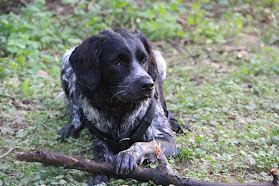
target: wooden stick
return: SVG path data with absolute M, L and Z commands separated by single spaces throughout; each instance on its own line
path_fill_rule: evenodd
M 219 183 L 209 182 L 188 178 L 179 177 L 167 168 L 163 168 L 169 166 L 166 158 L 164 154 L 161 154 L 159 158 L 160 166 L 156 169 L 152 169 L 148 168 L 138 167 L 133 171 L 125 175 L 120 175 L 116 174 L 112 165 L 103 163 L 99 163 L 85 159 L 75 157 L 71 157 L 60 153 L 53 153 L 42 150 L 38 150 L 36 151 L 23 153 L 16 155 L 16 159 L 21 161 L 34 162 L 38 162 L 49 165 L 56 166 L 60 166 L 66 169 L 76 169 L 97 175 L 106 175 L 110 177 L 120 178 L 123 179 L 127 178 L 131 178 L 135 179 L 139 181 L 147 182 L 150 180 L 159 185 L 167 185 L 172 184 L 176 185 L 203 186 L 224 186 L 228 185 L 232 186 L 241 185 L 249 186 L 247 185 L 260 186 L 272 186 L 271 182 L 248 184 L 239 184 Z

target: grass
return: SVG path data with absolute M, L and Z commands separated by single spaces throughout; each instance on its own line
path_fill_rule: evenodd
M 279 88 L 278 21 L 278 0 L 259 1 L 247 0 L 230 1 L 226 0 L 212 1 L 203 0 L 189 1 L 174 0 L 157 2 L 147 1 L 129 1 L 121 0 L 92 2 L 88 1 L 64 0 L 58 2 L 50 1 L 27 1 L 27 5 L 16 6 L 13 1 L 1 0 L 5 8 L 0 9 L 0 125 L 0 156 L 12 148 L 10 153 L 0 159 L 0 185 L 85 185 L 90 175 L 76 170 L 66 170 L 34 163 L 19 162 L 14 159 L 15 154 L 40 148 L 86 158 L 93 159 L 91 136 L 85 129 L 79 139 L 68 139 L 64 144 L 57 141 L 57 131 L 68 122 L 64 101 L 59 96 L 61 89 L 59 73 L 61 58 L 66 49 L 78 44 L 84 39 L 104 28 L 114 28 L 124 27 L 130 29 L 138 28 L 153 42 L 154 48 L 162 51 L 168 62 L 168 78 L 165 84 L 165 93 L 168 104 L 174 115 L 191 126 L 192 131 L 177 135 L 177 143 L 179 147 L 179 157 L 169 160 L 182 176 L 214 181 L 233 182 L 255 182 L 272 180 L 267 174 L 271 168 L 278 169 L 279 155 L 279 99 L 278 94 Z M 120 180 L 110 179 L 113 185 L 147 185 L 153 183 L 140 183 L 134 180 Z

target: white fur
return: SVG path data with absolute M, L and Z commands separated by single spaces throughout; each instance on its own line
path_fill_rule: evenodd
M 105 118 L 103 114 L 99 111 L 91 106 L 89 102 L 85 97 L 82 96 L 79 98 L 80 102 L 80 106 L 83 110 L 84 114 L 88 120 L 94 123 L 95 127 L 104 132 L 106 132 L 110 129 L 112 128 L 112 122 L 109 121 L 109 118 Z
M 143 118 L 148 108 L 149 102 L 150 104 L 150 99 L 147 99 L 149 100 L 143 102 L 139 104 L 138 108 L 134 110 L 134 112 L 130 114 L 128 118 L 126 119 L 124 123 L 121 127 L 121 131 L 124 131 L 130 128 L 133 128 L 133 124 L 134 124 L 137 117 L 142 118 Z
M 166 78 L 166 74 L 167 64 L 165 60 L 160 52 L 156 50 L 153 50 L 154 56 L 155 56 L 155 60 L 157 65 L 157 70 L 158 68 L 159 76 L 162 78 L 163 82 Z
M 83 110 L 84 114 L 88 120 L 95 124 L 95 127 L 104 132 L 106 132 L 111 129 L 113 127 L 109 117 L 104 118 L 104 114 L 100 113 L 100 111 L 99 111 L 90 105 L 89 101 L 84 97 L 81 97 L 79 98 L 80 102 L 80 106 Z M 124 122 L 121 126 L 120 132 L 124 132 L 123 133 L 129 128 L 133 127 L 133 123 L 134 124 L 137 117 L 142 118 L 145 114 L 147 110 L 150 100 L 150 99 L 147 101 L 145 101 L 139 104 L 135 110 L 126 118 Z
M 76 47 L 74 47 L 72 48 L 67 50 L 65 54 L 63 55 L 61 69 L 65 69 L 63 68 L 66 63 L 68 63 L 69 59 L 69 58 L 74 50 L 75 50 Z

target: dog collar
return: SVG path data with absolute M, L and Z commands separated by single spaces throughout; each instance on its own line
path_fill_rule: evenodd
M 151 124 L 155 114 L 156 106 L 156 102 L 155 98 L 153 98 L 150 103 L 146 113 L 144 117 L 141 119 L 137 118 L 135 122 L 139 122 L 139 124 L 135 124 L 138 126 L 129 133 L 127 133 L 120 139 L 111 140 L 110 137 L 105 134 L 93 125 L 89 125 L 89 130 L 99 139 L 104 141 L 116 151 L 125 149 L 132 145 L 133 143 L 137 142 L 142 141 L 142 138 Z

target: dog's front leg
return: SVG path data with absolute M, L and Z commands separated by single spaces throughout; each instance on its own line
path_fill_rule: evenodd
M 155 144 L 154 141 L 150 141 L 152 142 L 137 142 L 131 146 L 131 147 L 126 150 L 120 152 L 115 156 L 114 161 L 114 167 L 117 174 L 127 174 L 143 162 L 143 160 L 151 156 L 155 156 L 155 153 L 154 148 Z M 173 156 L 177 154 L 177 151 L 175 142 L 163 141 L 157 140 L 156 139 L 157 143 L 161 143 L 161 149 L 166 156 L 168 157 L 173 155 Z
M 60 139 L 62 141 L 67 138 L 71 137 L 76 138 L 78 138 L 79 132 L 84 128 L 84 124 L 81 119 L 81 110 L 77 105 L 72 103 L 72 107 L 71 112 L 72 110 L 71 122 L 70 124 L 63 127 L 58 133 L 60 136 L 59 140 Z
M 96 138 L 93 140 L 94 144 L 94 157 L 96 162 L 112 164 L 114 155 L 115 155 L 109 147 L 105 142 Z M 102 182 L 107 183 L 109 182 L 109 177 L 104 175 L 92 175 L 88 182 L 88 185 L 91 186 L 96 185 L 102 183 Z

